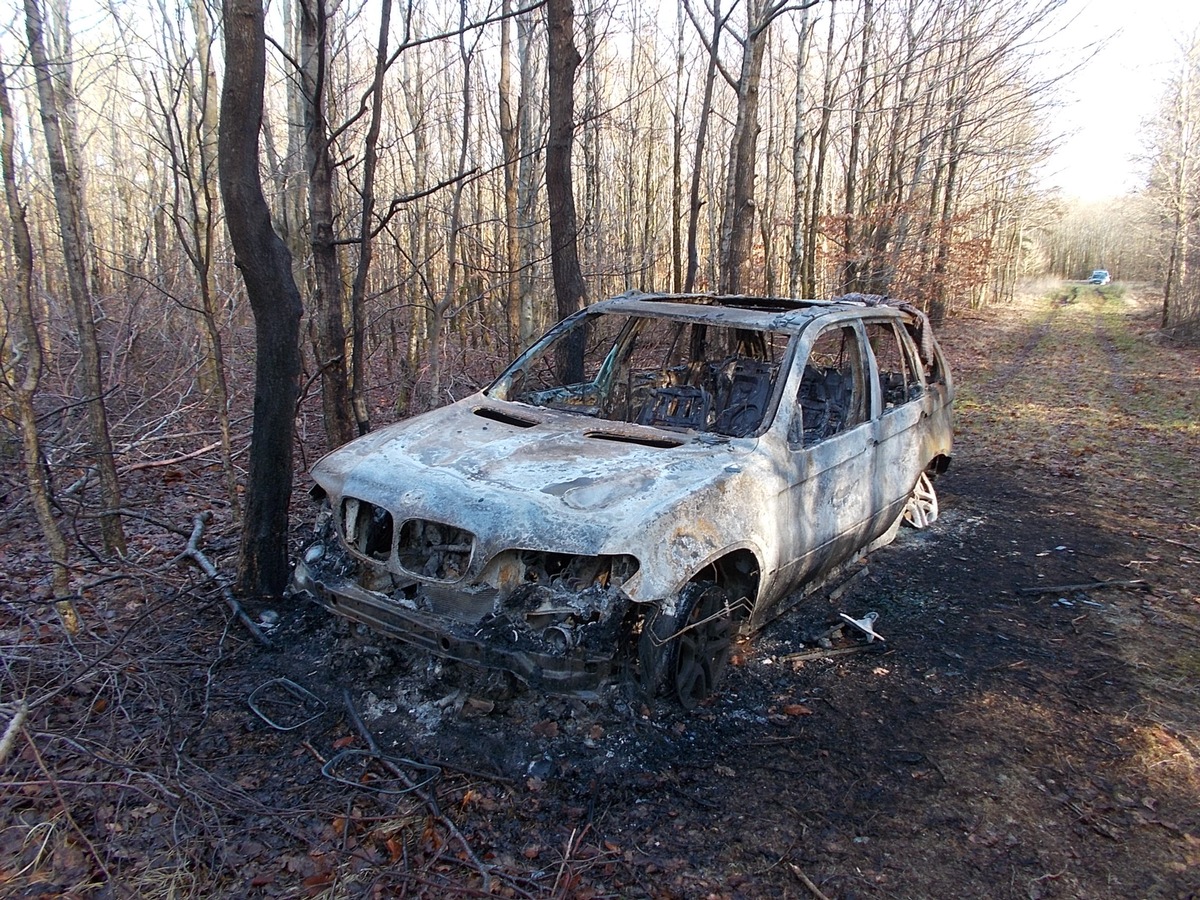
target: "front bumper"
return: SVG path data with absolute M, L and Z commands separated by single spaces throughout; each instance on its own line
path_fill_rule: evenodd
M 485 668 L 510 672 L 532 687 L 558 693 L 570 693 L 595 689 L 614 672 L 616 652 L 621 645 L 616 628 L 606 629 L 607 645 L 593 639 L 584 646 L 574 646 L 554 653 L 515 622 L 502 615 L 492 615 L 477 623 L 467 623 L 418 608 L 376 591 L 368 590 L 346 574 L 299 560 L 293 573 L 291 593 L 306 596 L 331 612 L 363 624 L 379 632 L 443 657 Z

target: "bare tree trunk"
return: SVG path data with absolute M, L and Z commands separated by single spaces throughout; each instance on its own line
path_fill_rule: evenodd
M 300 0 L 301 77 L 305 125 L 305 158 L 307 171 L 309 224 L 313 271 L 312 320 L 315 327 L 314 356 L 321 375 L 323 421 L 328 447 L 343 445 L 357 435 L 351 400 L 344 319 L 346 297 L 340 260 L 334 234 L 333 163 L 330 151 L 330 138 L 325 115 L 327 66 L 326 62 L 328 17 L 324 0 Z
M 272 167 L 272 174 L 279 197 L 275 214 L 277 227 L 293 258 L 293 279 L 299 284 L 305 283 L 308 268 L 306 264 L 309 248 L 304 238 L 307 203 L 307 179 L 304 174 L 305 164 L 304 160 L 306 139 L 304 88 L 303 79 L 298 74 L 286 79 L 286 156 Z M 298 61 L 301 57 L 301 41 L 295 15 L 301 5 L 297 0 L 286 0 L 280 4 L 283 23 L 284 41 L 288 54 Z M 273 143 L 268 132 L 265 136 L 267 157 L 271 160 Z
M 75 633 L 79 626 L 77 613 L 71 601 L 72 593 L 67 545 L 51 507 L 34 402 L 43 370 L 42 344 L 32 298 L 33 250 L 25 214 L 17 189 L 13 148 L 15 128 L 4 71 L 0 67 L 0 118 L 3 130 L 0 139 L 0 153 L 8 214 L 11 223 L 16 287 L 12 305 L 15 309 L 16 333 L 8 335 L 13 351 L 13 365 L 4 367 L 3 387 L 14 399 L 22 436 L 26 481 L 35 513 L 49 552 L 52 570 L 52 587 L 56 608 L 68 633 Z
M 240 522 L 237 474 L 234 468 L 227 370 L 219 321 L 220 309 L 213 267 L 216 246 L 217 166 L 217 127 L 219 116 L 219 95 L 215 71 L 211 58 L 213 42 L 206 9 L 201 2 L 192 2 L 193 22 L 196 31 L 199 98 L 199 186 L 192 204 L 193 214 L 191 223 L 195 265 L 201 294 L 201 314 L 202 330 L 208 353 L 207 366 L 211 383 L 212 402 L 220 434 L 222 466 L 233 522 Z M 181 231 L 184 226 L 177 214 L 177 226 Z
M 52 70 L 45 53 L 42 16 L 36 0 L 23 0 L 31 57 L 37 77 L 40 112 L 48 153 L 70 296 L 79 334 L 80 356 L 80 390 L 88 419 L 90 440 L 99 473 L 102 501 L 105 507 L 100 518 L 104 546 L 110 552 L 125 553 L 125 541 L 120 516 L 121 496 L 103 397 L 100 354 L 88 275 L 88 256 L 81 220 L 82 199 L 67 156 L 60 120 L 60 102 Z
M 711 116 L 713 90 L 718 70 L 720 37 L 729 14 L 720 14 L 720 0 L 712 0 L 713 30 L 707 45 L 708 53 L 703 99 L 700 111 L 689 198 L 689 213 L 687 237 L 688 262 L 683 285 L 684 292 L 693 292 L 699 265 L 698 242 L 699 217 L 702 204 L 700 193 L 702 178 L 704 153 L 709 120 Z M 682 0 L 690 15 L 689 0 Z
M 518 225 L 520 252 L 520 266 L 519 270 L 521 343 L 524 347 L 535 338 L 538 324 L 533 304 L 533 293 L 535 260 L 540 253 L 534 227 L 538 194 L 536 173 L 539 167 L 538 150 L 540 140 L 535 139 L 534 112 L 536 89 L 533 53 L 535 24 L 531 13 L 524 13 L 517 18 L 518 40 L 518 55 L 520 63 L 520 90 L 517 115 L 519 136 L 518 197 Z
M 511 20 L 512 0 L 502 0 L 502 13 L 500 45 L 499 94 L 499 129 L 504 161 L 504 219 L 505 253 L 507 268 L 505 287 L 505 308 L 510 349 L 516 351 L 524 348 L 520 312 L 520 250 L 518 220 L 518 181 L 519 137 L 511 102 Z
M 583 203 L 581 229 L 584 258 L 591 262 L 593 270 L 600 269 L 598 264 L 608 244 L 600 239 L 606 230 L 601 205 L 601 187 L 612 190 L 614 173 L 601 173 L 601 126 L 603 105 L 597 61 L 600 49 L 597 39 L 596 26 L 597 0 L 585 0 L 583 15 L 583 95 L 585 99 L 581 125 L 583 160 L 581 171 L 583 178 Z M 635 5 L 630 11 L 632 17 L 631 32 L 638 34 L 638 9 Z M 601 270 L 598 281 L 593 287 L 603 293 L 603 280 L 605 272 Z M 635 65 L 629 65 L 628 76 L 633 78 Z M 604 238 L 614 238 L 615 234 L 604 234 Z M 631 91 L 628 96 L 635 97 Z
M 574 77 L 581 59 L 573 40 L 573 0 L 547 0 L 549 100 L 549 127 L 547 147 L 546 181 L 551 239 L 551 261 L 558 314 L 560 318 L 582 309 L 586 301 L 586 290 L 578 258 L 576 213 L 572 186 L 571 161 L 574 121 Z M 582 379 L 582 355 L 573 348 L 565 348 L 559 360 L 560 376 L 566 384 Z M 582 331 L 576 331 L 577 339 L 582 340 Z
M 742 67 L 736 86 L 738 98 L 734 134 L 730 151 L 730 162 L 720 246 L 720 293 L 739 294 L 745 291 L 745 268 L 749 260 L 753 237 L 753 225 L 755 212 L 754 187 L 757 156 L 759 87 L 769 23 L 769 11 L 761 0 L 750 0 L 751 14 L 743 44 Z
M 671 291 L 682 292 L 684 283 L 682 217 L 683 201 L 682 178 L 682 157 L 684 108 L 687 98 L 684 86 L 684 18 L 682 10 L 677 7 L 676 62 L 672 141 L 672 204 L 671 237 L 672 258 L 671 265 Z
M 287 553 L 288 508 L 292 481 L 292 449 L 300 363 L 298 339 L 302 305 L 292 274 L 290 253 L 273 229 L 259 174 L 258 136 L 262 119 L 265 72 L 264 12 L 260 0 L 225 0 L 223 8 L 226 78 L 222 95 L 219 140 L 220 182 L 230 237 L 254 315 L 256 328 L 256 374 L 253 429 L 237 583 L 243 594 L 279 596 L 286 585 L 289 572 Z
M 1176 295 L 1184 289 L 1189 249 L 1189 225 L 1187 213 L 1191 183 L 1191 148 L 1188 138 L 1195 126 L 1191 119 L 1192 59 L 1195 49 L 1194 44 L 1186 56 L 1188 64 L 1179 80 L 1178 95 L 1175 101 L 1172 158 L 1169 200 L 1172 224 L 1160 323 L 1164 330 L 1172 324 Z
M 381 0 L 380 27 L 371 92 L 371 114 L 364 148 L 363 179 L 361 188 L 362 204 L 358 242 L 359 256 L 350 297 L 352 332 L 352 369 L 351 388 L 354 413 L 359 435 L 363 435 L 371 430 L 366 374 L 366 286 L 373 255 L 373 219 L 375 203 L 375 185 L 378 162 L 378 141 L 381 127 L 384 79 L 388 68 L 388 39 L 391 15 L 391 0 Z
M 799 296 L 803 289 L 803 267 L 806 248 L 806 216 L 811 185 L 808 169 L 810 135 L 807 128 L 807 117 L 809 101 L 806 81 L 812 28 L 807 7 L 801 11 L 796 58 L 796 92 L 794 110 L 795 117 L 792 150 L 792 235 L 788 271 L 788 289 L 791 296 Z
M 835 68 L 832 63 L 835 31 L 834 10 L 835 0 L 830 0 L 829 9 L 830 17 L 827 36 L 825 60 L 825 70 L 823 83 L 821 120 L 816 139 L 816 162 L 810 190 L 811 205 L 807 215 L 807 253 L 805 258 L 804 295 L 810 297 L 815 297 L 817 293 L 816 276 L 816 240 L 820 216 L 824 200 L 825 169 L 828 152 L 829 133 L 833 108 L 833 97 Z
M 435 405 L 440 404 L 441 376 L 442 370 L 440 340 L 447 315 L 452 309 L 459 290 L 458 277 L 460 262 L 458 252 L 462 215 L 462 200 L 469 155 L 473 109 L 471 80 L 474 51 L 468 51 L 466 43 L 467 0 L 460 0 L 459 40 L 460 56 L 463 64 L 462 97 L 462 116 L 460 122 L 460 142 L 458 160 L 457 177 L 453 190 L 446 243 L 447 271 L 441 298 L 435 305 L 431 338 L 432 395 Z
M 848 154 L 845 175 L 843 218 L 843 251 L 842 290 L 846 292 L 860 291 L 862 287 L 862 271 L 857 235 L 859 225 L 856 213 L 859 159 L 861 151 L 860 143 L 863 119 L 865 115 L 865 101 L 870 59 L 873 6 L 873 0 L 862 0 L 863 13 L 860 56 L 854 96 L 851 108 L 851 119 Z
M 74 57 L 73 34 L 69 21 L 69 0 L 49 0 L 50 31 L 44 38 L 49 38 L 51 63 L 50 70 L 59 104 L 60 128 L 66 162 L 77 198 L 78 229 L 85 249 L 89 290 L 94 296 L 103 292 L 105 284 L 97 254 L 90 249 L 97 246 L 87 204 L 86 173 L 82 163 L 82 150 L 78 133 L 78 104 L 73 75 Z

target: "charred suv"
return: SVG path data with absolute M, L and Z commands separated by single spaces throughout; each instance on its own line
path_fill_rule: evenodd
M 757 630 L 777 612 L 783 599 L 873 545 L 888 540 L 905 516 L 920 526 L 937 515 L 930 475 L 946 468 L 952 441 L 950 374 L 926 320 L 916 308 L 884 298 L 854 295 L 829 301 L 630 293 L 595 305 L 561 322 L 481 393 L 353 441 L 319 460 L 312 472 L 321 506 L 316 539 L 298 560 L 292 585 L 337 613 L 442 656 L 512 672 L 531 685 L 564 692 L 592 688 L 620 667 L 635 672 L 648 692 L 672 694 L 689 707 L 711 693 L 737 633 Z

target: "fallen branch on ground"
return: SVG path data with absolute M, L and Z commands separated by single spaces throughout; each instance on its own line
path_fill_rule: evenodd
M 220 447 L 220 440 L 191 452 L 164 460 L 153 460 L 130 464 L 122 467 L 121 474 L 126 474 L 137 471 L 173 465 L 199 457 Z
M 208 558 L 200 551 L 199 546 L 205 524 L 211 519 L 211 512 L 207 511 L 194 517 L 192 532 L 185 550 L 176 557 L 176 561 L 188 558 L 209 577 L 220 586 L 225 601 L 235 616 L 258 642 L 266 647 L 272 647 L 271 642 L 258 626 L 245 612 L 233 594 L 232 590 Z
M 885 652 L 887 648 L 885 644 L 876 644 L 872 643 L 844 648 L 832 649 L 815 649 L 777 656 L 777 662 L 793 662 L 833 657 L 871 651 L 879 653 Z
M 410 792 L 421 800 L 429 813 L 461 846 L 466 857 L 482 877 L 484 893 L 490 892 L 491 880 L 490 869 L 479 860 L 467 841 L 456 826 L 442 813 L 435 797 L 415 784 L 401 768 L 392 764 L 387 760 L 380 757 L 380 762 L 409 788 Z M 358 714 L 348 690 L 343 690 L 343 698 L 348 716 L 355 729 L 366 742 L 371 753 L 376 755 L 380 754 L 378 743 Z
M 1189 550 L 1193 552 L 1200 553 L 1200 547 L 1185 542 L 1163 537 L 1153 538 L 1152 539 L 1157 540 Z
M 15 741 L 16 735 L 21 729 L 28 714 L 28 706 L 23 700 L 18 706 L 0 741 L 0 766 L 4 763 Z
M 1104 588 L 1127 588 L 1145 590 L 1150 589 L 1151 585 L 1143 579 L 1135 579 L 1133 580 L 1113 580 L 1076 584 L 1039 586 L 1018 588 L 1017 593 L 1030 596 L 1055 593 L 1090 590 Z
M 803 872 L 799 867 L 794 864 L 789 863 L 789 867 L 793 873 L 810 892 L 819 900 L 828 900 L 828 898 Z

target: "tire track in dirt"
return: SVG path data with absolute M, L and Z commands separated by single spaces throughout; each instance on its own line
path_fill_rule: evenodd
M 1010 385 L 1020 374 L 1024 374 L 1036 352 L 1051 331 L 1060 313 L 1060 307 L 1056 304 L 1049 312 L 1045 319 L 1035 325 L 1008 362 L 980 385 L 981 394 L 995 395 Z

